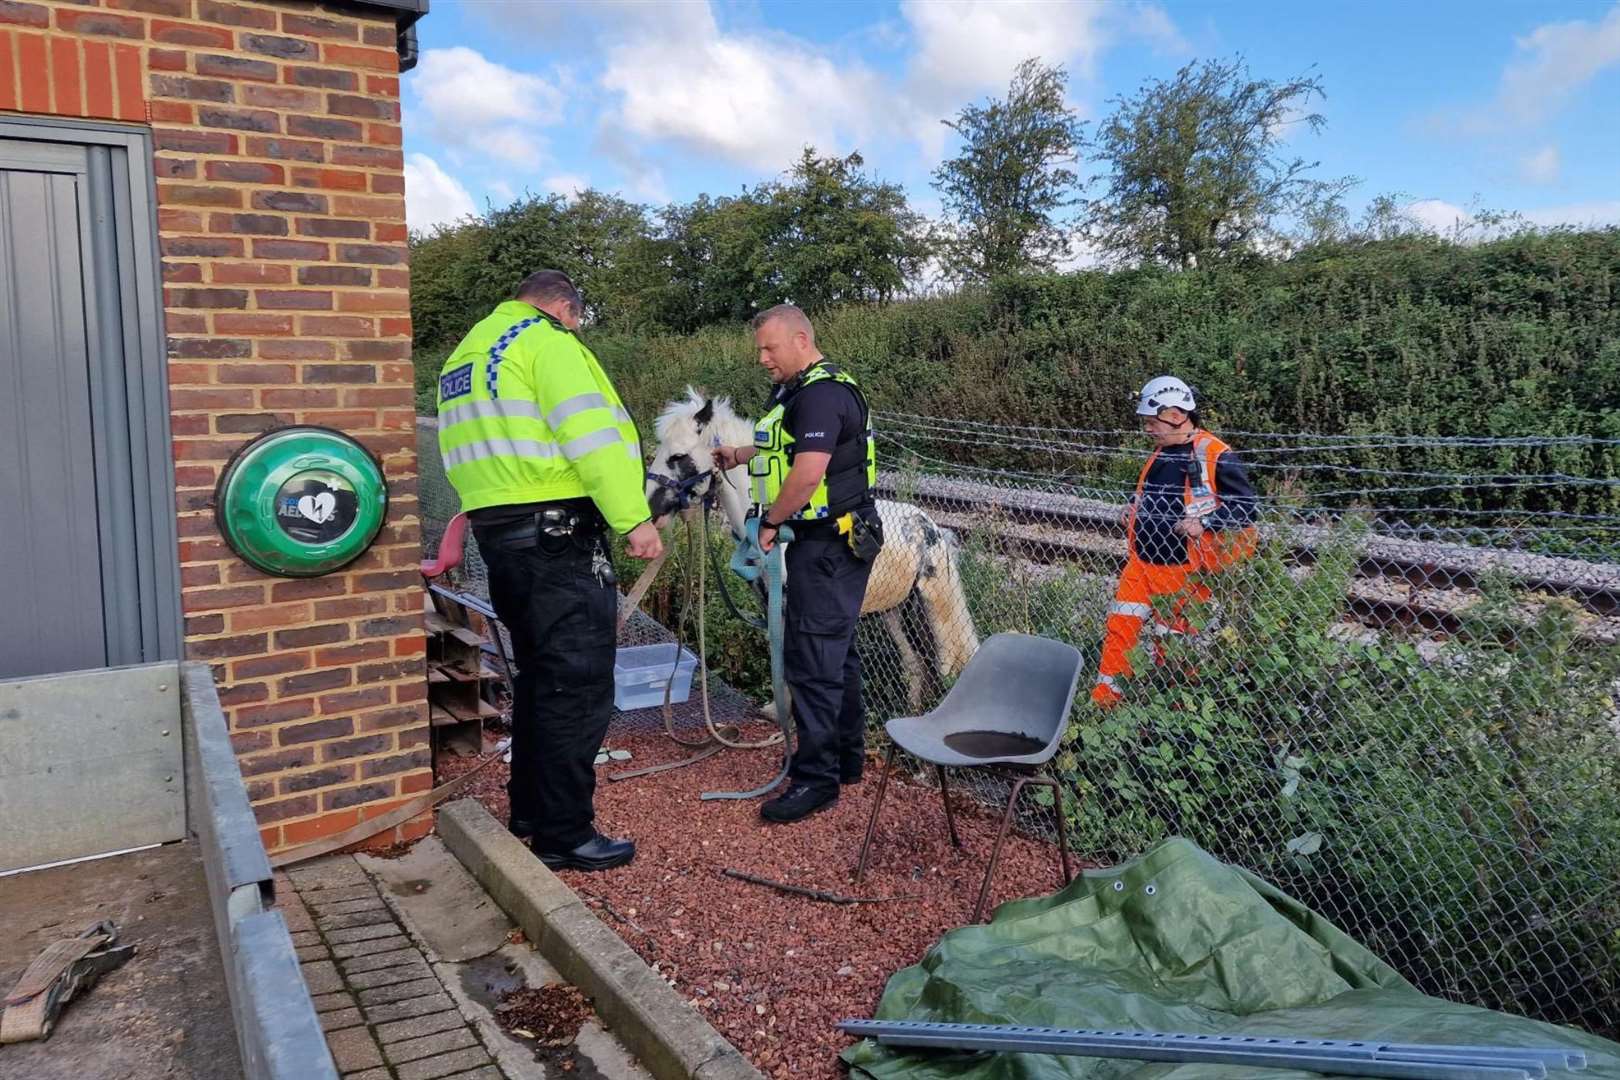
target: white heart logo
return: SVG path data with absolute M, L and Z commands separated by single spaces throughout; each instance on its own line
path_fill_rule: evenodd
M 322 524 L 331 519 L 335 512 L 335 495 L 329 491 L 323 491 L 317 496 L 303 495 L 298 502 L 298 509 L 301 515 L 317 524 Z

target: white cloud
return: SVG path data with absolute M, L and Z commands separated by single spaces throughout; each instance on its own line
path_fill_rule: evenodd
M 1482 220 L 1460 206 L 1438 199 L 1425 199 L 1408 204 L 1404 209 L 1406 215 L 1425 229 L 1446 238 L 1468 243 L 1485 241 L 1512 231 L 1515 227 L 1513 218 L 1501 223 L 1488 214 Z M 1562 226 L 1577 228 L 1597 228 L 1620 225 L 1620 200 L 1604 200 L 1551 206 L 1517 211 L 1514 217 L 1531 226 L 1544 228 Z
M 532 168 L 540 163 L 542 143 L 534 129 L 562 120 L 563 96 L 556 87 L 540 76 L 519 72 L 490 61 L 471 48 L 458 47 L 424 50 L 411 84 L 433 136 L 446 146 L 475 150 L 504 161 Z
M 1463 232 L 1473 223 L 1473 216 L 1461 207 L 1439 199 L 1425 199 L 1410 203 L 1403 210 L 1408 216 L 1430 231 L 1446 236 Z
M 1054 3 L 1049 0 L 962 0 L 956 3 L 941 3 L 934 0 L 903 0 L 901 12 L 912 31 L 917 46 L 909 75 L 919 94 L 927 100 L 955 102 L 962 95 L 1005 85 L 1018 64 L 1031 56 L 1072 65 L 1077 73 L 1088 77 L 1103 43 L 1102 5 Z
M 1191 47 L 1166 10 L 1156 3 L 1107 4 L 1055 2 L 1051 0 L 903 0 L 900 11 L 911 32 L 914 49 L 905 80 L 913 131 L 927 154 L 937 158 L 947 136 L 940 120 L 954 116 L 963 105 L 986 93 L 1003 93 L 1019 63 L 1032 57 L 1067 67 L 1076 83 L 1092 80 L 1099 55 L 1116 39 L 1130 35 L 1147 40 L 1159 53 L 1190 54 Z M 1083 103 L 1072 98 L 1070 104 L 1085 114 Z
M 680 39 L 648 32 L 630 38 L 613 51 L 600 82 L 620 99 L 613 122 L 631 137 L 674 143 L 744 165 L 774 171 L 788 167 L 807 143 L 829 152 L 848 148 L 872 130 L 873 103 L 884 97 L 880 80 L 860 63 L 839 61 L 802 41 L 782 35 L 756 36 L 724 33 L 717 25 L 707 4 L 687 11 L 702 14 L 684 22 Z
M 1550 144 L 1522 158 L 1520 164 L 1520 171 L 1523 178 L 1530 183 L 1544 185 L 1556 182 L 1560 174 L 1561 160 L 1558 148 Z
M 404 166 L 407 222 L 413 230 L 430 231 L 436 226 L 450 223 L 475 213 L 475 206 L 471 195 L 461 183 L 445 172 L 433 158 L 421 153 L 411 153 L 406 159 Z
M 663 206 L 672 202 L 672 196 L 663 171 L 654 167 L 647 167 L 636 172 L 631 176 L 626 193 L 633 199 L 656 206 Z
M 570 200 L 579 193 L 589 189 L 591 183 L 584 177 L 577 174 L 558 174 L 544 179 L 540 182 L 542 189 L 549 193 L 561 195 Z
M 1165 9 L 1155 2 L 1136 5 L 1134 19 L 1134 31 L 1148 41 L 1160 53 L 1176 56 L 1189 56 L 1195 51 L 1191 43 L 1180 31 Z
M 1523 211 L 1523 217 L 1532 224 L 1540 226 L 1550 226 L 1567 225 L 1577 227 L 1596 227 L 1620 225 L 1620 200 L 1609 200 L 1570 204 Z
M 1620 3 L 1615 4 L 1599 23 L 1577 20 L 1543 25 L 1516 41 L 1517 53 L 1503 72 L 1498 101 L 1509 118 L 1523 124 L 1532 124 L 1552 114 L 1605 68 L 1620 64 Z

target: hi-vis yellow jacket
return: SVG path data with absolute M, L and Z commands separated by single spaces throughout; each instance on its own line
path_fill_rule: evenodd
M 623 534 L 650 518 L 640 444 L 634 424 L 595 356 L 571 332 L 526 302 L 507 301 L 475 326 L 451 354 L 441 370 L 438 394 L 439 446 L 445 472 L 460 496 L 463 510 L 590 496 L 613 529 Z

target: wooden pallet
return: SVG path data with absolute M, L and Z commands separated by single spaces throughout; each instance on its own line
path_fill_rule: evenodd
M 505 679 L 485 661 L 485 620 L 448 597 L 431 592 L 425 601 L 424 622 L 427 635 L 427 663 L 431 730 L 435 756 L 443 751 L 472 756 L 484 752 L 483 721 L 502 715 L 495 703 L 505 690 Z

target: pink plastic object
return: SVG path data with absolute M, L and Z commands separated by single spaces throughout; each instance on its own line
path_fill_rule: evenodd
M 459 565 L 463 558 L 468 521 L 465 513 L 458 513 L 451 520 L 447 526 L 441 539 L 436 558 L 431 561 L 424 560 L 420 564 L 420 570 L 424 578 L 431 580 L 440 576 Z

